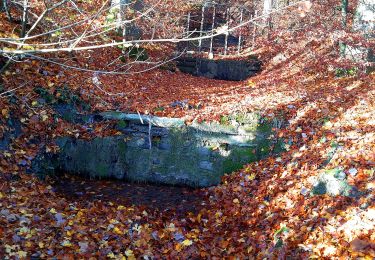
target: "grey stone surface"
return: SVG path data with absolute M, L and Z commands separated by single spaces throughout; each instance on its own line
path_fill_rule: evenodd
M 201 58 L 194 58 L 185 57 L 177 59 L 177 66 L 182 72 L 191 74 L 197 76 L 202 76 L 208 78 L 220 79 L 222 80 L 239 81 L 244 80 L 260 71 L 261 65 L 259 61 L 255 59 L 243 60 L 213 60 Z
M 213 163 L 208 161 L 203 161 L 199 163 L 199 168 L 205 170 L 209 171 L 213 171 L 214 170 L 213 165 Z
M 259 116 L 241 117 L 236 127 L 230 125 L 206 124 L 181 125 L 180 119 L 145 117 L 137 115 L 128 115 L 116 112 L 117 113 L 101 113 L 103 119 L 120 120 L 124 121 L 120 129 L 121 135 L 86 140 L 67 137 L 56 138 L 56 143 L 60 148 L 60 152 L 55 155 L 41 153 L 32 163 L 32 172 L 42 176 L 50 173 L 67 172 L 99 178 L 125 179 L 130 181 L 158 183 L 199 187 L 211 186 L 220 183 L 221 175 L 240 169 L 244 164 L 258 160 L 274 152 L 275 140 L 270 139 L 274 122 L 261 120 Z M 246 125 L 254 126 L 243 133 L 237 129 Z
M 311 191 L 312 195 L 320 195 L 327 194 L 331 196 L 350 196 L 355 197 L 359 194 L 357 190 L 348 183 L 346 175 L 344 171 L 338 168 L 336 168 L 323 172 L 318 178 L 314 180 L 312 192 Z

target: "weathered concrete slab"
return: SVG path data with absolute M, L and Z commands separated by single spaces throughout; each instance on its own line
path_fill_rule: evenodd
M 177 66 L 181 72 L 187 73 L 193 75 L 216 79 L 234 81 L 239 81 L 244 80 L 254 75 L 259 72 L 261 68 L 261 62 L 255 59 L 241 60 L 213 60 L 201 58 L 196 58 L 185 57 L 177 59 Z
M 53 169 L 57 172 L 61 171 L 101 178 L 112 178 L 140 182 L 146 182 L 199 187 L 205 187 L 219 184 L 222 175 L 240 169 L 244 164 L 258 160 L 281 148 L 282 144 L 271 138 L 274 121 L 268 121 L 255 114 L 247 117 L 241 117 L 243 121 L 230 125 L 222 125 L 217 123 L 207 124 L 199 124 L 195 123 L 188 127 L 180 119 L 162 118 L 117 112 L 109 112 L 99 114 L 105 120 L 117 120 L 117 129 L 123 134 L 115 136 L 85 140 L 68 137 L 57 138 L 56 142 L 61 151 L 53 157 L 42 155 L 33 162 L 33 171 L 40 175 Z

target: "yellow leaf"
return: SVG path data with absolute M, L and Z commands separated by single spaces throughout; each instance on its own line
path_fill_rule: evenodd
M 9 117 L 9 113 L 8 109 L 2 109 L 2 111 L 1 112 L 4 117 L 7 118 Z
M 136 259 L 132 250 L 129 249 L 125 251 L 125 255 L 127 256 L 129 260 L 133 260 Z
M 34 107 L 38 105 L 38 102 L 36 101 L 32 101 L 32 106 L 34 106 Z
M 42 115 L 41 119 L 42 119 L 43 122 L 47 120 L 48 118 L 48 116 L 46 115 Z
M 114 227 L 113 231 L 115 231 L 113 232 L 119 235 L 123 235 L 123 233 L 118 227 Z
M 44 243 L 43 242 L 39 242 L 38 245 L 42 250 L 44 247 Z
M 18 251 L 17 253 L 19 258 L 26 258 L 27 256 L 27 252 L 23 251 Z
M 239 201 L 236 197 L 234 200 L 233 198 L 233 203 L 234 203 L 238 204 L 239 202 Z
M 257 84 L 252 81 L 250 79 L 248 82 L 248 86 L 251 87 L 255 87 L 256 85 Z
M 256 174 L 254 173 L 250 174 L 252 175 L 246 175 L 246 179 L 250 181 L 254 180 L 256 178 Z
M 3 193 L 1 191 L 0 193 L 0 199 L 4 198 L 5 197 Z
M 61 244 L 62 246 L 67 247 L 71 247 L 72 245 L 70 241 L 68 240 L 64 240 Z
M 47 87 L 51 87 L 54 86 L 54 83 L 49 81 L 47 85 L 49 86 Z
M 126 208 L 122 205 L 119 205 L 117 208 L 117 210 L 122 210 Z
M 51 208 L 50 211 L 50 213 L 55 214 L 58 212 L 53 208 Z
M 113 252 L 111 252 L 107 254 L 107 257 L 113 259 L 115 259 L 116 258 Z
M 181 244 L 184 246 L 188 246 L 192 245 L 193 242 L 191 240 L 187 239 L 185 239 Z

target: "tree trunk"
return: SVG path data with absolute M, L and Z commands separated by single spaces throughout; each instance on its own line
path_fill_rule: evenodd
M 272 9 L 273 4 L 273 0 L 264 0 L 263 7 L 263 16 L 264 16 L 263 20 L 264 28 L 268 28 L 268 36 L 269 36 L 272 25 L 271 24 L 271 18 L 270 13 Z
M 348 4 L 348 0 L 342 0 L 341 12 L 342 14 L 342 29 L 345 30 L 347 26 L 347 22 Z M 340 42 L 340 52 L 341 56 L 345 57 L 346 48 L 346 44 L 342 42 Z
M 360 32 L 367 38 L 369 42 L 375 38 L 375 2 L 372 0 L 360 0 L 357 7 L 355 16 L 353 24 L 353 30 Z M 349 51 L 355 55 L 354 60 L 364 60 L 370 62 L 375 63 L 375 59 L 374 52 L 372 48 L 359 48 L 361 47 L 356 48 L 347 46 L 347 53 Z M 371 65 L 367 68 L 367 72 L 375 71 L 375 66 Z
M 9 8 L 8 3 L 7 1 L 9 0 L 2 0 L 1 7 L 0 5 L 0 10 L 1 12 L 5 12 L 9 21 L 11 22 L 13 21 Z
M 26 33 L 26 29 L 28 13 L 28 0 L 24 0 L 23 3 L 23 10 L 22 21 L 21 38 L 23 38 L 24 37 Z

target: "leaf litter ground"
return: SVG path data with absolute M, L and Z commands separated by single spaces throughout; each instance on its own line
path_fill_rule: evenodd
M 20 117 L 24 134 L 12 140 L 9 148 L 0 152 L 1 183 L 0 188 L 0 255 L 22 258 L 38 257 L 45 258 L 118 258 L 131 259 L 143 257 L 156 258 L 218 258 L 233 256 L 244 258 L 330 258 L 339 257 L 371 259 L 375 258 L 375 210 L 374 205 L 375 173 L 375 101 L 374 74 L 338 78 L 328 66 L 322 66 L 319 59 L 333 50 L 323 44 L 314 47 L 317 54 L 314 59 L 302 54 L 279 65 L 265 59 L 264 72 L 244 82 L 226 82 L 199 78 L 163 70 L 156 70 L 133 76 L 98 75 L 100 89 L 95 85 L 92 74 L 75 72 L 33 61 L 18 64 L 3 76 L 5 89 L 11 89 L 27 82 L 24 86 L 14 92 L 13 99 L 0 99 L 2 122 L 0 132 L 3 136 L 7 131 L 6 120 L 11 117 Z M 39 149 L 55 150 L 51 140 L 59 134 L 90 138 L 84 128 L 61 120 L 53 128 L 51 107 L 35 103 L 39 96 L 31 89 L 39 85 L 54 93 L 55 88 L 64 84 L 78 91 L 95 110 L 115 109 L 163 116 L 184 117 L 188 123 L 193 120 L 220 120 L 221 116 L 237 111 L 259 111 L 271 118 L 280 112 L 289 121 L 289 127 L 276 133 L 287 141 L 287 151 L 278 156 L 247 165 L 237 172 L 225 176 L 219 186 L 192 192 L 168 191 L 159 188 L 153 190 L 157 207 L 153 206 L 152 194 L 141 185 L 127 189 L 128 185 L 124 184 L 121 192 L 115 194 L 116 185 L 104 181 L 93 184 L 89 181 L 62 178 L 60 187 L 52 180 L 42 181 L 24 172 Z M 363 193 L 360 197 L 330 196 L 326 194 L 311 196 L 312 179 L 331 169 L 342 169 L 350 183 Z M 94 125 L 96 135 L 111 135 L 104 125 Z M 180 205 L 173 208 L 166 196 L 177 198 Z M 94 187 L 92 192 L 86 189 L 79 197 L 74 193 L 90 185 Z M 117 196 L 125 196 L 125 200 L 119 200 Z M 41 75 L 40 70 L 48 71 Z

